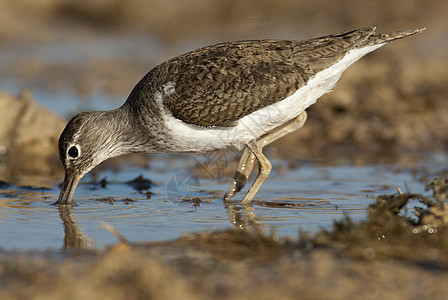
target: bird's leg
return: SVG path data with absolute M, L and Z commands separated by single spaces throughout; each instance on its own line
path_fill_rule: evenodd
M 254 165 L 255 159 L 256 158 L 255 154 L 246 147 L 240 159 L 237 169 L 235 173 L 231 184 L 229 188 L 224 197 L 225 200 L 229 200 L 233 197 L 235 193 L 241 190 L 247 182 Z M 297 130 L 301 128 L 304 124 L 307 118 L 306 112 L 304 112 L 292 120 L 268 133 L 256 142 L 257 145 L 261 152 L 263 147 L 287 134 Z
M 260 138 L 257 142 L 257 146 L 261 149 L 265 146 L 282 137 L 303 127 L 307 119 L 307 114 L 305 111 L 293 119 L 282 125 L 272 130 Z
M 241 190 L 246 184 L 251 172 L 252 172 L 256 157 L 256 156 L 247 146 L 244 150 L 239 162 L 231 184 L 227 192 L 225 193 L 224 200 L 228 200 L 232 198 L 234 194 Z M 256 143 L 261 152 L 263 147 L 280 138 L 287 134 L 297 130 L 301 128 L 304 124 L 307 118 L 306 112 L 304 112 L 295 118 L 289 121 L 285 124 L 278 127 L 273 130 L 260 138 Z
M 234 175 L 230 186 L 227 192 L 225 193 L 224 200 L 228 200 L 232 198 L 234 194 L 240 191 L 245 185 L 253 168 L 256 159 L 254 154 L 246 147 L 243 152 Z
M 257 176 L 249 190 L 245 196 L 240 202 L 243 206 L 249 204 L 261 186 L 268 177 L 271 170 L 272 166 L 268 159 L 263 155 L 261 148 L 259 148 L 256 141 L 252 141 L 247 144 L 248 149 L 255 155 L 258 161 L 259 167 L 259 171 Z
M 306 122 L 307 116 L 306 112 L 302 112 L 300 115 L 283 125 L 277 128 L 265 135 L 260 139 L 258 141 L 249 143 L 246 148 L 240 161 L 239 166 L 244 162 L 245 157 L 251 157 L 250 164 L 246 163 L 246 166 L 243 180 L 239 180 L 239 191 L 247 181 L 254 164 L 254 156 L 256 157 L 259 163 L 259 173 L 251 187 L 241 202 L 241 204 L 248 204 L 252 199 L 268 176 L 272 167 L 268 159 L 263 155 L 262 151 L 263 147 L 284 136 L 303 127 L 304 123 Z M 236 177 L 239 170 L 238 168 L 233 182 L 238 181 Z M 245 153 L 249 151 L 249 154 Z M 230 199 L 229 197 L 224 199 Z

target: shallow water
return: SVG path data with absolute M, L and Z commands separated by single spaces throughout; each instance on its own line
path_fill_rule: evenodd
M 72 208 L 59 208 L 52 204 L 56 201 L 59 191 L 58 185 L 51 189 L 28 187 L 20 187 L 4 184 L 0 188 L 0 246 L 6 249 L 55 249 L 63 247 L 65 238 L 65 247 L 103 247 L 117 241 L 112 234 L 100 227 L 102 222 L 110 224 L 131 242 L 173 239 L 185 232 L 222 229 L 232 226 L 244 227 L 256 224 L 267 231 L 274 230 L 281 236 L 294 238 L 298 236 L 298 231 L 314 232 L 322 228 L 330 228 L 333 220 L 347 213 L 356 221 L 365 218 L 365 209 L 378 194 L 395 192 L 397 186 L 404 190 L 410 185 L 413 192 L 424 192 L 424 185 L 407 170 L 383 166 L 365 166 L 357 167 L 349 164 L 331 165 L 305 163 L 296 169 L 278 172 L 286 162 L 281 159 L 273 159 L 274 171 L 258 193 L 252 209 L 243 209 L 236 201 L 227 206 L 221 198 L 228 185 L 229 178 L 196 179 L 188 174 L 196 162 L 193 155 L 154 155 L 147 168 L 126 167 L 116 171 L 106 169 L 96 173 L 97 178 L 106 179 L 103 183 L 91 183 L 92 176 L 86 176 L 75 193 L 76 205 Z M 128 183 L 140 175 L 152 181 L 141 181 L 139 186 Z M 440 157 L 429 164 L 446 164 L 446 158 Z M 237 195 L 236 200 L 240 199 L 247 188 Z

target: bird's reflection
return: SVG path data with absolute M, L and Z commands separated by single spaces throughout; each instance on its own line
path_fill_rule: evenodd
M 73 214 L 73 204 L 68 205 L 58 205 L 59 214 L 64 226 L 64 234 L 65 232 L 64 241 L 64 249 L 95 249 L 93 239 L 83 233 Z
M 95 249 L 94 240 L 90 237 L 83 233 L 81 228 L 75 218 L 73 211 L 73 205 L 58 205 L 59 214 L 64 227 L 64 242 L 63 249 Z M 249 230 L 262 231 L 262 224 L 256 220 L 256 216 L 252 206 L 243 206 L 225 200 L 224 204 L 228 214 L 229 220 L 231 224 L 241 230 Z
M 232 225 L 233 225 L 239 229 L 246 230 L 253 230 L 261 232 L 263 229 L 263 224 L 256 220 L 256 216 L 252 205 L 244 205 L 232 203 L 231 201 L 225 201 L 224 204 L 226 209 L 228 213 L 228 217 Z

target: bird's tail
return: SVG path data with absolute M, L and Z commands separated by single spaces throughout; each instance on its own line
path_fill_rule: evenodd
M 427 28 L 420 28 L 418 29 L 413 29 L 394 32 L 391 33 L 381 34 L 372 33 L 368 39 L 368 43 L 369 45 L 386 43 L 394 40 L 399 39 L 419 33 L 426 29 Z M 376 26 L 372 28 L 375 30 Z

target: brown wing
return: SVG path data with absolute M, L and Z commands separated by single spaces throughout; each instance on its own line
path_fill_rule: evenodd
M 266 40 L 247 41 L 223 43 L 202 48 L 176 57 L 161 64 L 155 68 L 143 78 L 139 85 L 149 85 L 149 91 L 161 93 L 164 105 L 175 117 L 187 123 L 205 127 L 212 126 L 234 126 L 239 119 L 259 109 L 279 101 L 289 96 L 305 84 L 315 74 L 339 61 L 349 50 L 373 43 L 368 39 L 374 32 L 374 27 L 302 41 Z M 378 43 L 386 41 L 376 36 Z

